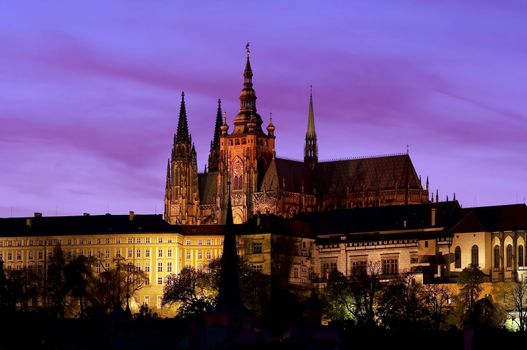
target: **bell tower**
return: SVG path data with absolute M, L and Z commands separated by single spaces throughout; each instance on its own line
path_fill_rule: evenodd
M 227 183 L 231 183 L 231 197 L 234 223 L 243 223 L 252 216 L 253 212 L 254 195 L 264 174 L 275 155 L 275 139 L 274 132 L 275 128 L 271 120 L 266 133 L 262 130 L 262 117 L 257 113 L 256 104 L 256 97 L 252 80 L 253 74 L 250 62 L 249 43 L 246 47 L 247 52 L 246 63 L 244 71 L 244 82 L 240 97 L 240 110 L 233 120 L 234 129 L 230 135 L 228 131 L 229 127 L 225 118 L 221 127 L 219 172 L 218 181 L 218 204 L 224 221 L 226 217 L 226 208 L 228 196 Z
M 199 224 L 199 198 L 197 166 L 197 160 L 196 151 L 190 133 L 189 135 L 184 93 L 182 94 L 177 130 L 174 136 L 174 141 L 170 159 L 167 166 L 167 174 L 165 196 L 165 208 L 164 212 L 165 220 L 171 224 Z

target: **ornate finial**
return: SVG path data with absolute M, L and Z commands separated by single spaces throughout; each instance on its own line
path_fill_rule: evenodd
M 310 85 L 310 94 L 312 97 L 312 85 Z
M 409 144 L 407 144 L 406 147 L 406 153 L 408 156 L 409 152 Z
M 250 53 L 250 42 L 247 42 L 246 47 L 247 56 L 249 57 Z
M 183 90 L 181 96 L 184 97 L 185 95 L 184 91 Z
M 224 124 L 227 124 L 227 114 L 228 113 L 224 112 Z
M 272 123 L 272 112 L 270 112 L 270 123 Z

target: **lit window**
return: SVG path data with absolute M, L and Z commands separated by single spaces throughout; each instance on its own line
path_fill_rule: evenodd
M 38 254 L 38 259 L 41 260 L 43 259 L 43 251 L 39 251 Z
M 140 258 L 141 256 L 141 249 L 137 249 L 136 252 L 136 257 Z
M 191 259 L 191 253 L 192 252 L 188 251 L 186 253 L 186 259 Z
M 22 260 L 22 255 L 20 251 L 17 251 L 16 256 L 17 260 Z
M 162 257 L 163 255 L 163 251 L 164 250 L 160 249 L 158 251 L 158 257 Z
M 168 249 L 167 252 L 167 257 L 172 257 L 172 249 Z
M 455 249 L 455 254 L 454 258 L 455 262 L 455 268 L 461 268 L 461 249 L 458 245 Z
M 500 265 L 500 249 L 499 245 L 495 245 L 494 250 L 494 267 L 495 269 L 499 269 Z
M 133 254 L 132 249 L 128 249 L 127 251 L 128 255 L 127 253 L 128 258 L 132 258 L 133 256 Z
M 518 248 L 518 265 L 519 267 L 523 267 L 524 265 L 524 250 L 523 245 L 519 245 Z
M 106 238 L 106 244 L 110 244 L 110 238 Z
M 150 244 L 151 240 L 150 237 L 146 237 L 148 238 L 145 238 L 145 242 L 146 244 Z
M 158 267 L 157 271 L 160 272 L 164 271 L 163 270 L 163 264 L 162 262 L 158 262 Z
M 207 240 L 206 241 L 206 245 L 211 245 L 211 240 L 209 239 Z
M 148 296 L 144 296 L 144 305 L 149 306 L 150 301 L 150 297 Z
M 145 252 L 145 257 L 150 257 L 150 249 L 146 249 Z
M 191 245 L 191 241 L 190 240 L 186 240 L 186 245 Z
M 128 239 L 128 244 L 133 244 L 133 239 L 134 238 L 130 237 Z
M 293 272 L 293 277 L 295 278 L 299 278 L 299 271 L 298 267 L 294 267 Z
M 393 275 L 398 273 L 398 259 L 383 259 L 382 262 L 382 273 L 385 275 Z
M 110 251 L 108 248 L 105 252 L 105 256 L 107 259 L 110 258 Z
M 29 251 L 28 256 L 29 260 L 33 260 L 34 256 L 33 258 L 33 251 Z M 0 259 L 1 261 L 1 257 Z
M 198 240 L 198 245 L 202 245 L 203 243 L 203 241 L 202 240 Z
M 163 243 L 163 238 L 162 237 L 158 237 L 158 243 Z
M 206 257 L 207 259 L 211 259 L 211 251 L 207 250 L 209 251 L 206 251 Z
M 121 243 L 121 239 L 120 238 L 116 238 L 116 244 L 120 244 Z
M 141 239 L 139 236 L 136 240 L 136 244 L 140 244 L 141 243 Z
M 198 259 L 202 259 L 202 251 L 198 251 Z
M 172 271 L 172 262 L 167 262 L 167 272 L 171 273 Z
M 158 277 L 158 281 L 157 279 L 158 285 L 162 285 L 163 281 L 163 278 L 162 277 Z
M 471 262 L 472 266 L 476 267 L 479 266 L 479 250 L 477 245 L 473 245 L 471 251 Z
M 262 242 L 253 242 L 253 254 L 261 254 L 262 252 Z
M 508 244 L 506 248 L 506 264 L 507 268 L 511 268 L 512 267 L 513 255 L 513 249 L 511 244 Z
M 101 239 L 99 238 L 96 240 L 98 245 L 102 244 L 101 243 Z
M 145 272 L 150 272 L 150 265 L 149 264 L 145 264 L 144 269 Z
M 167 241 L 167 243 L 172 243 L 172 238 L 168 238 Z

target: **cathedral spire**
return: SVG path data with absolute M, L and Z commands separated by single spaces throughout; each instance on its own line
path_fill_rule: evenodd
M 310 86 L 310 96 L 308 118 L 308 123 L 305 140 L 304 162 L 308 164 L 312 167 L 318 162 L 318 151 L 317 138 L 315 130 L 314 116 L 313 101 L 312 90 L 312 86 Z
M 213 147 L 219 149 L 220 144 L 220 140 L 221 126 L 223 122 L 222 117 L 221 99 L 219 97 L 218 99 L 218 103 L 216 119 L 215 124 L 214 134 L 213 143 Z
M 208 171 L 217 171 L 218 167 L 220 151 L 220 135 L 222 132 L 222 127 L 223 123 L 222 118 L 221 99 L 218 99 L 218 105 L 216 118 L 215 123 L 214 135 L 210 145 L 210 150 L 208 162 Z
M 176 142 L 179 143 L 189 143 L 189 138 L 188 125 L 186 111 L 185 101 L 184 96 L 185 96 L 183 91 L 181 97 L 182 95 L 181 101 L 180 108 L 176 138 Z
M 227 194 L 228 198 L 225 229 L 225 233 L 223 245 L 223 253 L 221 259 L 221 264 L 218 299 L 218 306 L 220 307 L 234 309 L 242 307 L 240 292 L 238 259 L 235 234 L 233 231 L 233 219 L 230 188 L 230 183 L 228 183 L 228 189 Z

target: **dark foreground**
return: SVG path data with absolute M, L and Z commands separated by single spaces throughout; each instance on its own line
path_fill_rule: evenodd
M 414 332 L 406 331 L 366 330 L 357 328 L 345 329 L 341 327 L 322 327 L 317 330 L 309 330 L 293 326 L 277 335 L 262 330 L 259 340 L 244 339 L 244 345 L 237 345 L 227 338 L 218 342 L 217 339 L 221 338 L 222 330 L 208 328 L 199 323 L 173 319 L 155 319 L 128 321 L 104 320 L 62 320 L 34 317 L 0 321 L 0 350 L 7 349 L 159 349 L 206 349 L 206 339 L 216 342 L 212 348 L 221 349 L 392 349 L 440 350 L 464 349 L 464 332 L 459 330 Z M 501 349 L 514 347 L 523 348 L 527 343 L 527 334 L 513 333 L 500 330 L 475 331 L 473 349 Z

